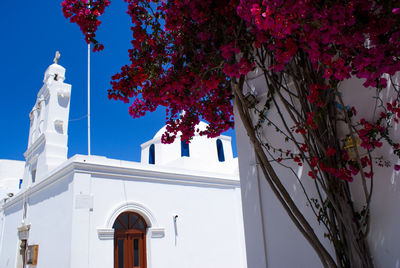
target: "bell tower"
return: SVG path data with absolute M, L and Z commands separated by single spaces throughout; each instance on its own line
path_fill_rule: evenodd
M 45 72 L 44 76 L 43 85 L 39 92 L 35 103 L 29 115 L 30 119 L 30 123 L 28 147 L 24 155 L 26 160 L 22 188 L 26 188 L 30 185 L 39 181 L 49 172 L 67 160 L 67 153 L 68 149 L 67 145 L 68 137 L 67 135 L 70 103 L 71 85 L 64 83 L 65 75 L 65 69 L 58 64 L 60 56 L 58 50 L 54 59 L 54 63 L 49 66 Z

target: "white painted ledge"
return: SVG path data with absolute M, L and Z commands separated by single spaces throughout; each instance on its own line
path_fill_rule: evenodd
M 98 238 L 101 240 L 109 240 L 114 238 L 114 229 L 106 229 L 102 228 L 104 229 L 97 229 L 98 234 Z
M 99 228 L 97 229 L 98 237 L 101 240 L 110 240 L 114 239 L 114 229 L 104 228 Z M 165 235 L 165 228 L 159 228 L 149 228 L 149 230 L 151 238 L 163 238 Z

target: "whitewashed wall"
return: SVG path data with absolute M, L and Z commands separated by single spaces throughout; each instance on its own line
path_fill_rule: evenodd
M 262 173 L 261 169 L 257 167 L 253 150 L 248 139 L 248 137 L 240 120 L 235 119 L 235 124 L 239 162 L 239 166 L 241 185 L 244 223 L 246 243 L 247 265 L 249 268 L 274 267 L 278 268 L 285 267 L 321 267 L 318 257 L 308 243 L 302 236 L 290 219 L 270 188 Z M 284 184 L 301 211 L 307 215 L 312 216 L 312 214 L 303 195 L 299 184 L 287 170 L 281 169 L 277 173 L 283 180 Z
M 29 234 L 28 244 L 35 244 L 39 245 L 38 267 L 68 267 L 70 263 L 71 226 L 72 208 L 72 176 L 69 175 L 42 190 L 36 194 L 34 193 L 27 199 L 28 205 L 28 210 L 26 222 L 31 224 Z
M 0 159 L 0 200 L 7 198 L 9 193 L 16 194 L 19 190 L 19 180 L 22 179 L 24 171 L 24 161 L 8 160 Z
M 1 260 L 8 260 L 4 265 L 0 262 L 0 267 L 15 267 L 16 263 L 17 249 L 19 244 L 17 228 L 21 226 L 23 215 L 23 202 L 26 201 L 27 205 L 27 216 L 25 220 L 25 224 L 31 224 L 30 228 L 28 241 L 28 245 L 39 244 L 39 259 L 40 267 L 54 267 L 54 264 L 65 263 L 68 268 L 70 255 L 69 249 L 71 230 L 71 215 L 72 193 L 71 188 L 72 177 L 66 177 L 56 183 L 47 186 L 43 189 L 33 189 L 39 191 L 33 191 L 25 195 L 21 194 L 16 197 L 20 200 L 15 202 L 11 199 L 10 205 L 6 204 L 4 211 L 4 236 L 1 247 Z
M 113 267 L 113 246 L 112 225 L 119 214 L 125 211 L 134 211 L 140 214 L 148 221 L 147 248 L 148 268 L 183 267 L 206 267 L 211 268 L 230 267 L 245 268 L 246 263 L 239 183 L 237 176 L 169 168 L 124 161 L 108 159 L 103 157 L 77 155 L 52 172 L 49 177 L 30 187 L 25 194 L 28 205 L 26 223 L 30 225 L 28 244 L 39 244 L 38 267 L 45 268 L 61 267 L 70 268 L 105 268 Z M 15 267 L 18 240 L 16 227 L 21 226 L 23 195 L 19 194 L 4 207 L 5 216 L 4 233 L 0 258 L 0 267 Z M 174 225 L 173 215 L 179 215 Z
M 119 171 L 112 171 L 105 167 L 98 166 L 94 167 L 97 175 L 75 174 L 75 187 L 81 187 L 78 191 L 93 196 L 93 211 L 87 210 L 74 210 L 74 217 L 80 214 L 90 227 L 89 237 L 80 234 L 86 228 L 75 229 L 76 233 L 73 237 L 75 243 L 72 248 L 81 244 L 82 250 L 88 250 L 88 256 L 91 261 L 89 266 L 81 264 L 81 260 L 75 259 L 76 267 L 113 267 L 113 241 L 112 237 L 99 238 L 101 230 L 112 228 L 112 215 L 116 216 L 124 211 L 133 211 L 142 215 L 148 222 L 149 228 L 147 236 L 148 268 L 185 267 L 246 267 L 243 228 L 242 220 L 239 183 L 226 176 L 221 178 L 219 183 L 215 179 L 221 176 L 210 177 L 208 173 L 200 173 L 186 172 L 182 178 L 182 170 L 150 166 L 143 169 L 141 164 L 119 161 L 114 166 L 133 168 L 124 174 Z M 178 215 L 176 226 L 173 219 L 173 215 Z M 227 181 L 226 185 L 223 180 Z
M 371 227 L 368 239 L 375 266 L 381 268 L 391 267 L 400 268 L 400 229 L 397 227 L 400 226 L 400 172 L 394 170 L 393 167 L 383 168 L 375 165 L 375 171 L 371 209 Z M 375 89 L 366 89 L 362 87 L 362 81 L 355 79 L 345 81 L 342 85 L 344 99 L 358 107 L 357 119 L 373 120 L 375 105 L 370 101 L 376 94 Z M 392 150 L 384 142 L 384 146 L 377 151 L 374 156 L 381 156 L 392 163 L 399 163 L 398 157 L 394 155 Z M 392 102 L 394 93 L 390 87 L 390 90 L 385 90 L 379 95 L 384 102 Z M 352 186 L 355 197 L 356 205 L 358 200 L 363 200 L 361 193 L 361 185 L 356 181 Z M 400 124 L 395 124 L 391 134 L 395 142 L 400 142 Z M 400 84 L 400 75 L 395 77 L 394 83 Z
M 269 267 L 321 267 L 319 260 L 309 244 L 302 236 L 286 214 L 264 178 L 261 171 L 255 163 L 254 153 L 245 130 L 239 118 L 239 114 L 235 110 L 235 124 L 237 140 L 244 220 L 248 268 Z M 371 231 L 369 235 L 369 242 L 376 267 L 400 267 L 400 232 L 398 227 L 400 223 L 400 180 L 399 172 L 395 172 L 392 168 L 376 168 L 374 191 L 371 207 Z M 368 90 L 362 87 L 362 82 L 356 79 L 343 82 L 341 86 L 343 88 L 345 102 L 358 108 L 358 118 L 372 119 L 373 105 L 370 98 L 376 93 L 373 89 Z M 310 218 L 317 233 L 322 237 L 323 230 L 313 215 L 303 195 L 299 184 L 287 170 L 278 167 L 278 173 L 292 197 L 306 216 Z M 279 135 L 273 130 L 264 128 L 263 133 L 265 137 L 279 144 Z M 390 149 L 384 146 L 378 155 L 382 155 L 393 163 L 397 161 Z M 308 171 L 297 167 L 296 171 L 305 185 L 309 184 L 311 179 L 307 175 Z M 259 100 L 264 98 L 261 93 L 263 86 L 262 81 L 252 81 Z M 353 185 L 355 203 L 362 198 L 359 192 L 355 190 L 358 186 L 356 181 Z M 396 125 L 394 134 L 396 141 L 400 141 L 399 125 Z M 274 109 L 268 113 L 273 118 L 278 118 Z M 383 98 L 390 100 L 390 94 L 386 94 Z M 281 141 L 282 149 L 288 145 Z M 322 238 L 324 244 L 328 246 L 327 241 Z
M 19 240 L 17 234 L 17 226 L 20 226 L 22 218 L 22 202 L 4 213 L 4 211 L 0 211 L 0 218 L 2 227 L 0 231 L 0 267 L 5 268 L 16 268 L 16 263 L 17 251 L 19 247 Z M 9 226 L 13 226 L 12 228 Z

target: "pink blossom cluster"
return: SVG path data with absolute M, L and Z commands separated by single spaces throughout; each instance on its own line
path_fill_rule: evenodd
M 395 100 L 391 102 L 386 104 L 388 113 L 390 113 L 389 116 L 393 115 L 394 117 L 394 121 L 397 123 L 399 123 L 400 115 L 400 103 L 396 100 Z M 383 118 L 385 118 L 389 115 L 386 113 L 382 113 L 381 116 Z
M 315 156 L 310 159 L 310 164 L 311 170 L 307 173 L 311 178 L 316 179 L 317 175 L 319 171 L 328 173 L 336 178 L 349 182 L 353 181 L 355 176 L 360 173 L 360 168 L 357 163 L 350 159 L 346 150 L 344 150 L 341 152 L 341 159 L 348 163 L 347 167 L 342 167 L 340 168 L 332 166 L 327 160 L 331 157 L 335 157 L 338 153 L 334 148 L 328 148 L 325 158 L 320 158 Z M 363 169 L 364 176 L 370 179 L 373 175 L 371 165 L 372 167 L 372 162 L 369 156 L 364 156 L 360 158 L 361 165 L 361 169 Z
M 163 142 L 171 143 L 178 133 L 182 133 L 182 139 L 188 141 L 192 138 L 201 119 L 210 123 L 207 129 L 199 134 L 214 137 L 233 126 L 232 91 L 230 83 L 244 77 L 257 66 L 255 53 L 260 47 L 272 55 L 269 72 L 282 73 L 292 63 L 300 59 L 311 63 L 315 80 L 308 83 L 304 93 L 312 110 L 303 113 L 304 118 L 292 129 L 301 136 L 318 130 L 320 114 L 331 104 L 325 97 L 339 82 L 354 76 L 365 79 L 364 85 L 384 89 L 388 81 L 381 76 L 387 74 L 392 75 L 400 69 L 400 1 L 359 0 L 339 1 L 281 0 L 167 0 L 124 0 L 127 4 L 132 26 L 132 48 L 128 50 L 130 62 L 122 67 L 120 71 L 112 77 L 111 88 L 108 92 L 109 98 L 131 104 L 129 112 L 132 117 L 139 117 L 155 110 L 160 106 L 166 107 L 167 132 L 162 137 Z M 78 24 L 85 36 L 86 41 L 94 44 L 97 51 L 103 47 L 95 39 L 95 32 L 100 24 L 99 17 L 110 3 L 106 0 L 89 1 L 83 0 L 64 0 L 62 5 L 65 17 Z M 345 158 L 346 152 L 338 148 L 325 148 L 326 153 L 312 166 L 348 182 L 361 168 Z M 382 146 L 382 139 L 387 140 L 387 118 L 382 117 L 378 123 L 360 122 L 358 133 L 363 148 L 372 149 Z M 397 103 L 387 107 L 387 112 L 393 115 L 394 120 L 399 120 Z M 340 156 L 340 160 L 347 161 L 339 168 L 326 163 Z M 356 114 L 355 108 L 338 107 L 351 116 Z M 292 156 L 293 161 L 299 165 L 303 163 L 304 157 Z M 307 146 L 302 146 L 303 152 L 308 150 Z M 370 163 L 364 159 L 363 165 Z M 395 143 L 388 141 L 393 147 Z
M 101 23 L 98 19 L 104 12 L 106 7 L 111 3 L 109 0 L 101 0 L 97 1 L 93 0 L 65 0 L 61 3 L 64 16 L 70 19 L 70 22 L 75 23 L 79 26 L 82 32 L 85 36 L 85 39 L 88 44 L 93 43 L 94 44 L 93 51 L 100 51 L 104 49 L 104 46 L 95 40 L 96 32 L 98 27 Z
M 292 0 L 288 1 L 278 0 L 265 1 L 255 0 L 241 0 L 237 8 L 237 13 L 247 22 L 247 26 L 254 31 L 260 44 L 267 45 L 274 53 L 275 64 L 271 67 L 278 71 L 282 70 L 299 49 L 305 52 L 317 70 L 322 70 L 326 79 L 343 81 L 353 75 L 366 79 L 365 86 L 386 87 L 386 81 L 380 77 L 385 73 L 392 75 L 400 68 L 399 54 L 400 38 L 400 16 L 398 16 L 400 3 L 396 1 L 354 0 L 348 1 L 310 1 L 304 0 L 300 1 Z
M 202 119 L 209 122 L 209 127 L 198 134 L 214 137 L 227 130 L 233 126 L 232 93 L 226 89 L 229 84 L 230 77 L 238 77 L 242 74 L 246 74 L 253 68 L 254 64 L 249 62 L 243 57 L 237 63 L 233 59 L 240 50 L 221 39 L 222 35 L 221 29 L 214 26 L 226 24 L 226 18 L 232 17 L 237 24 L 240 18 L 228 14 L 235 10 L 229 1 L 220 1 L 214 8 L 210 5 L 212 1 L 175 1 L 171 2 L 128 0 L 128 13 L 131 17 L 133 38 L 132 47 L 129 51 L 131 64 L 123 66 L 120 72 L 112 77 L 112 87 L 109 91 L 109 98 L 121 100 L 128 103 L 130 98 L 135 98 L 129 109 L 130 116 L 135 117 L 143 116 L 147 111 L 153 111 L 160 106 L 166 107 L 167 132 L 162 136 L 162 141 L 166 143 L 172 142 L 177 134 L 181 133 L 181 139 L 189 141 L 196 132 L 196 126 Z M 221 61 L 227 62 L 219 67 Z M 212 47 L 212 43 L 221 45 Z M 219 15 L 214 18 L 210 14 Z M 230 25 L 224 28 L 232 28 Z
M 361 140 L 361 142 L 360 146 L 366 149 L 370 150 L 376 148 L 382 147 L 383 143 L 379 140 L 380 135 L 381 135 L 385 134 L 386 130 L 386 128 L 382 126 L 378 123 L 376 124 L 372 124 L 368 122 L 364 119 L 360 119 L 360 124 L 362 128 L 358 130 L 358 135 Z

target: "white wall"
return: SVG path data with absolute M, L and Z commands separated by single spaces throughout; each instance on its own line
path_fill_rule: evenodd
M 216 267 L 244 267 L 240 226 L 241 216 L 238 207 L 239 194 L 238 189 L 216 189 L 212 187 L 198 187 L 168 184 L 131 181 L 116 181 L 108 179 L 94 178 L 93 190 L 95 198 L 93 216 L 93 227 L 103 225 L 116 203 L 131 202 L 137 202 L 148 208 L 155 216 L 160 226 L 165 227 L 165 238 L 151 238 L 148 242 L 148 252 L 151 256 L 151 268 L 176 267 Z M 112 247 L 100 249 L 100 245 L 95 246 L 102 243 L 95 232 L 91 232 L 92 248 L 98 250 L 91 252 L 91 256 L 108 256 L 107 264 L 113 260 Z M 173 216 L 176 212 L 177 216 L 177 231 L 175 231 Z M 94 262 L 92 267 L 99 267 L 101 262 L 99 258 L 98 263 Z M 112 186 L 112 191 L 104 191 L 104 189 L 111 189 Z
M 8 198 L 7 194 L 10 193 L 16 194 L 19 190 L 19 180 L 22 179 L 24 171 L 24 161 L 9 160 L 5 160 L 1 159 L 0 162 L 0 201 L 4 198 Z
M 38 266 L 43 268 L 60 267 L 69 267 L 70 257 L 71 229 L 72 203 L 72 176 L 69 176 L 35 194 L 31 195 L 28 199 L 28 210 L 26 222 L 31 224 L 28 244 L 39 244 L 39 249 Z
M 19 241 L 17 235 L 17 226 L 20 226 L 22 218 L 22 204 L 17 204 L 19 205 L 14 206 L 8 210 L 4 211 L 0 210 L 0 221 L 1 219 L 0 228 L 0 267 L 5 268 L 16 268 L 16 263 L 17 251 L 19 248 Z
M 255 165 L 254 154 L 245 130 L 239 118 L 239 114 L 235 110 L 235 125 L 237 140 L 242 197 L 245 230 L 248 267 L 321 267 L 319 260 L 312 249 L 293 224 L 267 184 L 260 170 Z M 369 236 L 369 243 L 376 267 L 400 267 L 400 255 L 398 250 L 400 246 L 400 232 L 398 228 L 400 221 L 400 197 L 399 172 L 395 172 L 392 167 L 387 168 L 376 168 L 374 190 L 371 207 L 371 230 Z M 358 111 L 358 119 L 362 118 L 371 119 L 374 105 L 370 101 L 375 91 L 363 88 L 360 81 L 356 79 L 342 82 L 343 94 L 345 102 L 355 106 Z M 285 169 L 277 167 L 277 172 L 294 200 L 313 225 L 314 230 L 322 237 L 323 229 L 318 225 L 316 220 L 305 200 L 298 182 Z M 274 130 L 265 128 L 262 134 L 275 144 L 280 144 L 284 150 L 288 145 L 283 140 L 279 141 L 279 137 Z M 389 148 L 385 147 L 375 155 L 382 156 L 393 163 L 398 162 Z M 295 170 L 305 185 L 309 184 L 311 179 L 306 175 L 308 171 L 297 167 Z M 352 184 L 356 205 L 361 197 L 359 192 L 353 189 L 357 189 L 357 181 Z M 396 125 L 393 133 L 396 141 L 400 141 L 399 125 Z M 256 91 L 263 88 L 262 82 L 254 80 Z M 277 116 L 272 109 L 269 113 L 275 120 Z M 390 100 L 391 95 L 385 93 L 384 99 Z M 327 241 L 321 238 L 328 249 Z M 258 99 L 266 97 L 259 94 Z
M 386 160 L 391 162 L 392 167 L 384 167 L 374 166 L 374 182 L 371 206 L 371 226 L 369 236 L 369 243 L 374 262 L 377 267 L 400 267 L 400 255 L 399 251 L 400 245 L 400 231 L 398 227 L 400 224 L 400 172 L 393 170 L 393 164 L 400 162 L 397 156 L 393 155 L 393 151 L 384 142 L 384 146 L 375 152 L 374 156 L 378 157 L 382 156 Z M 359 107 L 357 115 L 358 120 L 362 118 L 373 121 L 374 103 L 370 102 L 377 92 L 373 89 L 366 89 L 362 87 L 362 81 L 355 79 L 351 79 L 342 83 L 343 95 L 347 102 Z M 360 204 L 359 200 L 364 200 L 361 191 L 361 186 L 356 179 L 352 185 L 353 193 L 355 193 L 355 203 Z M 384 90 L 380 95 L 384 103 L 392 102 L 394 94 L 391 87 L 390 90 Z M 394 141 L 400 143 L 400 124 L 394 122 L 394 128 L 391 132 Z M 400 74 L 393 79 L 395 83 L 399 84 L 400 80 Z
M 100 239 L 97 229 L 107 228 L 106 223 L 117 208 L 126 204 L 137 204 L 150 212 L 154 221 L 149 223 L 151 227 L 147 236 L 148 268 L 183 267 L 206 267 L 210 268 L 229 267 L 246 267 L 239 184 L 232 181 L 233 185 L 196 183 L 174 180 L 181 176 L 172 172 L 174 170 L 159 169 L 151 165 L 151 169 L 146 167 L 150 174 L 160 172 L 164 174 L 143 176 L 143 170 L 127 169 L 125 176 L 121 174 L 111 174 L 105 170 L 103 175 L 75 174 L 74 185 L 74 190 L 93 197 L 93 210 L 88 209 L 74 210 L 74 217 L 80 217 L 82 225 L 74 229 L 72 248 L 79 247 L 81 251 L 88 252 L 90 261 L 88 266 L 84 254 L 77 259 L 73 253 L 75 265 L 70 267 L 113 267 L 113 239 Z M 151 237 L 152 228 L 163 229 L 164 237 Z M 120 161 L 122 166 L 136 166 L 124 161 Z M 178 214 L 176 230 L 173 219 L 174 214 Z M 207 173 L 203 180 L 210 180 Z M 92 226 L 86 229 L 85 224 Z M 147 218 L 146 214 L 138 213 Z M 99 173 L 96 168 L 95 174 Z M 199 176 L 197 180 L 203 179 Z
M 318 257 L 305 239 L 304 239 L 290 219 L 270 188 L 262 173 L 261 169 L 255 165 L 255 160 L 254 153 L 243 126 L 236 112 L 235 117 L 235 126 L 239 161 L 244 223 L 246 246 L 247 262 L 247 266 L 253 268 L 270 267 L 268 268 L 297 267 L 321 267 Z M 283 179 L 284 185 L 302 212 L 311 217 L 313 216 L 301 191 L 299 183 L 285 169 L 279 169 L 278 174 Z M 309 178 L 305 176 L 306 181 Z M 319 227 L 314 224 L 314 227 Z
M 28 244 L 39 244 L 38 267 L 45 268 L 55 267 L 66 268 L 103 268 L 113 267 L 113 235 L 105 238 L 97 231 L 107 229 L 112 231 L 113 217 L 134 207 L 140 209 L 135 211 L 147 219 L 149 227 L 147 238 L 148 268 L 161 268 L 170 267 L 195 268 L 205 267 L 209 268 L 230 267 L 245 268 L 246 264 L 239 181 L 232 170 L 230 174 L 217 174 L 156 166 L 124 161 L 108 159 L 104 157 L 78 155 L 70 159 L 44 179 L 8 201 L 5 207 L 5 217 L 0 217 L 4 224 L 4 234 L 1 238 L 0 267 L 15 267 L 18 239 L 17 227 L 21 226 L 22 216 L 22 204 L 25 198 L 28 205 L 26 223 L 30 225 Z M 178 215 L 176 227 L 173 220 L 174 214 Z
M 57 182 L 40 189 L 38 187 L 33 191 L 26 194 L 25 199 L 27 203 L 27 216 L 24 223 L 30 224 L 28 245 L 39 244 L 38 267 L 44 268 L 61 267 L 70 267 L 71 214 L 72 210 L 72 193 L 71 189 L 72 181 L 72 176 L 60 178 Z M 13 205 L 5 207 L 4 212 L 5 216 L 4 237 L 2 244 L 1 255 L 0 259 L 5 260 L 10 259 L 11 266 L 3 266 L 0 261 L 0 267 L 15 267 L 15 258 L 17 254 L 18 234 L 17 228 L 21 226 L 23 209 L 22 206 L 24 199 L 21 200 Z

